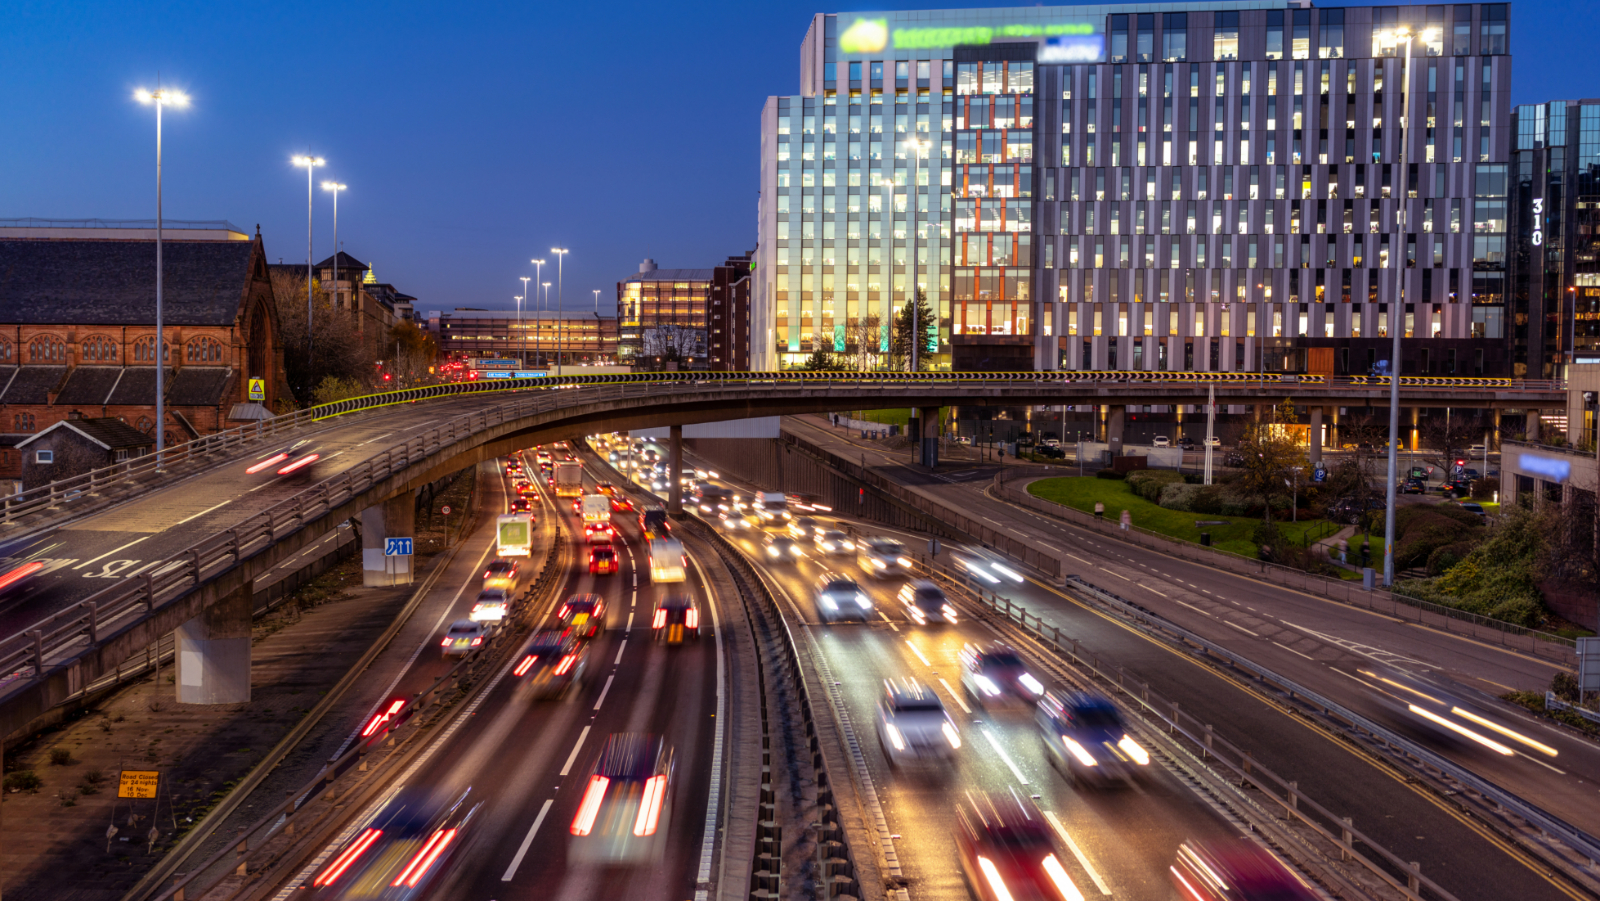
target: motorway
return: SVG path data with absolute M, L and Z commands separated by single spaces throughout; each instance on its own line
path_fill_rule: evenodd
M 683 899 L 694 894 L 711 772 L 717 689 L 717 644 L 709 627 L 701 640 L 670 648 L 651 640 L 650 618 L 658 596 L 680 587 L 650 584 L 637 524 L 627 515 L 617 516 L 619 573 L 597 576 L 589 574 L 582 527 L 563 498 L 559 509 L 540 484 L 540 521 L 556 516 L 564 523 L 572 554 L 554 603 L 578 593 L 596 592 L 610 604 L 605 629 L 591 641 L 586 678 L 559 700 L 532 700 L 513 671 L 520 653 L 495 670 L 490 684 L 405 773 L 276 894 L 278 898 L 298 897 L 372 825 L 383 825 L 394 810 L 442 812 L 465 793 L 466 807 L 481 804 L 449 854 L 439 859 L 426 892 L 429 898 L 570 899 L 604 896 L 646 899 Z M 605 866 L 568 859 L 574 838 L 569 831 L 598 753 L 609 735 L 623 731 L 661 734 L 676 755 L 667 804 L 670 827 L 661 858 L 632 867 Z M 408 696 L 425 688 L 450 665 L 427 647 L 395 686 L 394 697 Z M 312 893 L 313 897 L 358 897 L 378 884 L 376 875 L 351 867 L 346 877 Z M 379 842 L 369 852 L 394 875 L 404 844 L 385 850 Z M 695 566 L 690 566 L 687 587 L 706 610 L 709 598 Z M 470 583 L 453 615 L 465 617 L 477 586 Z M 493 545 L 488 543 L 472 576 L 479 577 Z M 539 625 L 550 626 L 553 613 L 536 610 Z M 535 576 L 523 566 L 521 585 Z
M 879 755 L 867 754 L 892 830 L 905 838 L 896 845 L 917 897 L 960 897 L 950 837 L 954 790 L 1025 788 L 1058 815 L 1092 866 L 1117 897 L 1167 897 L 1153 887 L 1181 838 L 1227 827 L 1172 779 L 1161 774 L 1135 792 L 1084 795 L 1068 789 L 1041 756 L 1034 726 L 1016 713 L 968 716 L 938 679 L 957 685 L 955 654 L 962 642 L 991 639 L 984 627 L 916 628 L 904 621 L 892 600 L 895 584 L 863 582 L 884 615 L 871 625 L 810 626 L 846 696 L 854 723 L 871 724 L 882 678 L 911 674 L 938 688 L 948 708 L 962 715 L 968 738 L 957 770 L 943 781 L 890 772 Z M 1571 896 L 1444 804 L 1403 786 L 1402 780 L 1298 719 L 1287 716 L 1228 678 L 1045 585 L 1032 581 L 994 588 L 1126 671 L 1248 751 L 1261 763 L 1336 812 L 1351 815 L 1357 825 L 1400 858 L 1422 862 L 1422 870 L 1461 899 L 1558 898 Z M 793 564 L 768 564 L 759 546 L 746 536 L 735 538 L 767 574 L 798 620 L 815 624 L 813 584 L 825 567 L 861 576 L 852 559 L 805 559 Z M 1075 535 L 1073 551 L 1137 570 L 1137 563 L 1115 560 L 1116 548 Z M 1193 591 L 1233 617 L 1251 613 L 1197 587 Z M 1324 647 L 1371 667 L 1374 659 L 1345 649 L 1331 633 Z M 1222 593 L 1231 593 L 1219 573 L 1190 576 Z M 1303 637 L 1284 657 L 1330 653 L 1311 646 Z M 1430 633 L 1397 627 L 1419 644 L 1438 640 Z M 969 511 L 981 493 L 956 487 Z M 1136 583 L 1102 575 L 1126 596 Z M 876 752 L 877 737 L 863 724 L 862 744 Z M 867 535 L 889 531 L 872 524 L 855 523 Z M 916 549 L 926 538 L 906 534 L 907 545 Z M 1320 690 L 1338 679 L 1318 672 Z M 1305 678 L 1304 668 L 1291 668 L 1286 675 Z M 1463 653 L 1490 652 L 1469 644 Z M 1218 616 L 1209 616 L 1208 625 L 1217 632 Z M 1538 762 L 1516 761 L 1538 772 Z M 1272 590 L 1250 583 L 1258 593 Z

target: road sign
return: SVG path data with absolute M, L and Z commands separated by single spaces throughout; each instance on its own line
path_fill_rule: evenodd
M 448 516 L 452 512 L 452 508 L 448 505 L 444 505 L 441 509 L 442 514 Z
M 252 378 L 248 380 L 249 399 L 253 401 L 263 401 L 265 398 L 265 384 L 264 379 L 256 378 Z
M 413 552 L 413 539 L 409 537 L 391 537 L 385 539 L 385 556 L 411 556 Z
M 1600 691 L 1600 638 L 1576 638 L 1579 673 L 1578 677 L 1580 691 Z
M 121 770 L 118 797 L 140 799 L 149 798 L 156 798 L 160 775 L 159 771 L 137 771 Z

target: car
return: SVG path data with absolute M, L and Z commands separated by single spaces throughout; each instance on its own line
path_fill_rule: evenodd
M 1459 471 L 1459 476 L 1469 480 L 1476 480 L 1482 477 L 1477 469 L 1469 467 L 1464 467 Z
M 465 846 L 477 822 L 482 802 L 474 799 L 470 786 L 451 803 L 439 808 L 426 788 L 404 788 L 325 862 L 310 883 L 308 897 L 320 900 L 347 897 L 377 897 L 370 887 L 385 888 L 382 898 L 424 897 L 446 869 L 459 848 Z
M 1150 764 L 1150 755 L 1127 731 L 1119 711 L 1106 697 L 1086 692 L 1066 692 L 1046 691 L 1036 706 L 1035 717 L 1049 762 L 1076 784 L 1102 784 L 1115 781 L 1132 781 Z
M 818 579 L 816 585 L 816 601 L 819 617 L 825 622 L 851 618 L 866 621 L 870 616 L 873 606 L 871 599 L 853 578 L 834 572 L 826 572 Z
M 1244 461 L 1243 455 L 1236 451 L 1225 453 L 1223 464 L 1229 467 L 1239 467 L 1243 465 Z
M 842 530 L 820 530 L 815 537 L 815 545 L 818 551 L 825 555 L 832 556 L 848 556 L 853 554 L 855 549 L 854 543 Z
M 589 544 L 610 544 L 615 540 L 616 534 L 611 522 L 591 522 L 584 525 L 585 542 Z
M 770 535 L 766 543 L 766 555 L 769 560 L 777 562 L 788 562 L 797 560 L 805 555 L 801 546 L 792 538 L 786 535 Z
M 719 511 L 719 520 L 723 526 L 733 530 L 750 530 L 759 529 L 761 524 L 760 517 L 750 510 L 734 508 L 727 510 Z
M 1013 793 L 969 793 L 957 804 L 955 841 L 964 879 L 973 897 L 983 901 L 1072 901 L 1085 897 L 1061 862 L 1047 822 L 1035 804 Z
M 898 598 L 905 605 L 908 618 L 919 625 L 925 625 L 931 622 L 949 624 L 955 624 L 958 620 L 957 611 L 949 602 L 943 590 L 930 580 L 917 579 L 906 582 L 899 591 Z
M 558 610 L 557 618 L 565 627 L 573 630 L 576 637 L 588 639 L 595 637 L 605 630 L 605 601 L 597 594 L 585 593 L 569 596 Z
M 1052 437 L 1043 438 L 1042 446 L 1057 448 L 1061 447 L 1061 442 L 1059 439 Z
M 508 513 L 533 513 L 532 503 L 531 499 L 519 497 L 511 501 L 508 506 Z
M 487 637 L 489 626 L 469 619 L 453 621 L 448 628 L 441 643 L 442 655 L 445 658 L 466 656 L 481 647 Z
M 558 698 L 566 695 L 584 681 L 589 653 L 588 643 L 580 641 L 567 629 L 541 629 L 532 636 L 522 650 L 512 674 L 519 682 L 519 690 L 534 698 Z
M 1061 448 L 1057 446 L 1047 445 L 1042 445 L 1033 450 L 1036 456 L 1053 459 L 1064 459 L 1067 453 Z
M 1254 901 L 1259 898 L 1277 901 L 1310 901 L 1321 896 L 1314 892 L 1278 858 L 1256 843 L 1243 838 L 1202 842 L 1190 840 L 1181 844 L 1174 863 L 1169 869 L 1169 875 L 1180 897 L 1196 901 Z
M 1044 693 L 1044 685 L 1028 671 L 1025 664 L 1015 649 L 1001 642 L 993 642 L 986 646 L 969 643 L 964 646 L 957 656 L 961 666 L 960 680 L 965 693 L 974 706 L 984 709 L 997 704 L 1019 703 L 1032 707 Z
M 519 496 L 525 497 L 534 493 L 534 489 L 531 483 L 525 480 L 518 480 L 514 485 L 514 489 Z
M 479 594 L 469 614 L 469 618 L 476 622 L 490 624 L 491 626 L 500 624 L 506 618 L 510 604 L 510 595 L 508 590 L 503 588 L 484 588 Z
M 673 751 L 660 736 L 646 733 L 613 733 L 606 738 L 592 767 L 569 830 L 568 860 L 591 864 L 646 864 L 661 861 L 671 825 L 672 796 L 675 789 Z
M 1426 494 L 1426 483 L 1420 479 L 1412 478 L 1405 480 L 1401 487 L 1401 492 L 1405 494 Z
M 1203 445 L 1207 447 L 1218 448 L 1222 446 L 1221 438 L 1213 437 L 1204 438 Z
M 823 530 L 824 526 L 812 517 L 802 516 L 787 522 L 787 532 L 794 538 L 800 541 L 810 541 Z
M 1462 509 L 1482 517 L 1486 517 L 1486 512 L 1481 504 L 1476 502 L 1461 502 L 1458 506 Z
M 1467 453 L 1468 457 L 1482 458 L 1487 454 L 1488 450 L 1485 444 L 1474 444 L 1469 447 Z
M 632 512 L 635 508 L 631 500 L 619 493 L 611 495 L 611 508 L 613 512 Z
M 877 724 L 881 748 L 890 765 L 895 765 L 925 759 L 950 759 L 961 746 L 960 734 L 939 697 L 928 687 L 910 678 L 885 681 L 885 691 L 877 706 Z
M 519 570 L 518 564 L 513 560 L 495 559 L 488 564 L 483 577 L 483 587 L 503 589 L 509 591 L 514 589 L 517 581 Z
M 1155 436 L 1152 440 L 1151 446 L 1157 448 L 1167 448 L 1171 447 L 1171 441 L 1169 437 L 1165 436 Z
M 609 545 L 601 545 L 590 549 L 588 556 L 588 571 L 594 575 L 617 574 L 619 566 L 617 556 L 614 549 Z
M 611 482 L 597 482 L 595 486 L 595 492 L 610 497 L 615 497 L 617 489 Z
M 671 594 L 662 599 L 655 608 L 652 618 L 652 632 L 655 640 L 667 644 L 680 644 L 686 641 L 697 639 L 700 622 L 699 611 L 692 598 L 685 594 Z
M 876 578 L 881 578 L 893 575 L 902 575 L 909 571 L 912 562 L 904 546 L 899 541 L 883 538 L 869 538 L 864 541 L 857 542 L 857 562 L 863 571 Z
M 1178 447 L 1186 451 L 1192 451 L 1196 447 L 1194 440 L 1188 437 L 1181 437 L 1177 443 Z

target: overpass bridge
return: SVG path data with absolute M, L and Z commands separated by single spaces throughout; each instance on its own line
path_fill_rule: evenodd
M 1388 406 L 1388 379 L 1303 376 L 1288 380 L 1229 373 L 682 373 L 579 376 L 455 384 L 393 391 L 321 406 L 197 441 L 164 455 L 165 476 L 149 458 L 29 492 L 0 509 L 5 569 L 37 562 L 23 597 L 0 609 L 0 735 L 10 735 L 170 631 L 179 633 L 179 699 L 203 704 L 240 700 L 248 693 L 250 588 L 254 580 L 353 516 L 362 516 L 364 550 L 382 549 L 384 536 L 411 534 L 414 493 L 419 487 L 462 468 L 535 444 L 597 432 L 669 426 L 750 417 L 866 408 L 1019 405 L 1175 405 L 1204 403 L 1211 389 L 1221 404 L 1277 403 L 1287 398 L 1302 407 Z M 1509 380 L 1401 378 L 1402 405 L 1535 410 L 1566 405 L 1560 385 Z

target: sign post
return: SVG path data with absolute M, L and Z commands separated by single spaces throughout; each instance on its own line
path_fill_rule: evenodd
M 451 508 L 448 504 L 441 507 L 441 512 L 444 518 L 444 538 L 443 545 L 448 549 L 450 534 L 449 536 L 448 518 L 451 512 Z
M 395 578 L 395 570 L 392 562 L 395 557 L 409 557 L 413 555 L 413 537 L 387 537 L 384 550 L 387 568 L 393 585 Z
M 139 799 L 153 799 L 157 797 L 160 775 L 159 771 L 149 771 L 121 770 L 118 791 L 118 798 Z

